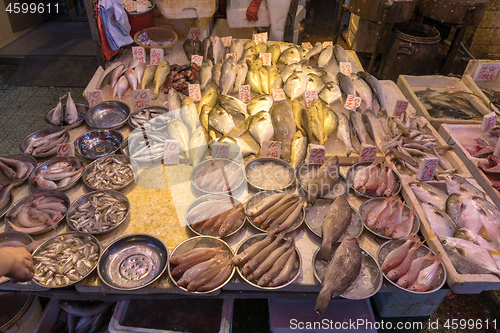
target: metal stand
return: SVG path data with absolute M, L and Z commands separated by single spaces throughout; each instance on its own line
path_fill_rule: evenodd
M 454 61 L 461 43 L 465 34 L 466 30 L 471 24 L 474 14 L 475 8 L 470 8 L 467 12 L 462 25 L 458 26 L 454 36 L 451 44 L 448 50 L 445 63 L 441 71 L 443 75 L 448 75 L 450 72 Z

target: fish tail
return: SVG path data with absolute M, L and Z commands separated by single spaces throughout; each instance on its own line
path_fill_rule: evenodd
M 323 288 L 320 292 L 317 298 L 315 305 L 314 311 L 321 317 L 323 316 L 324 312 L 325 312 L 330 300 L 330 296 Z

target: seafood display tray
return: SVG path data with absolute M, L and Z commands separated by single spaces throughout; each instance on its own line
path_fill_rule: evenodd
M 490 99 L 483 93 L 482 89 L 489 89 L 497 91 L 500 91 L 500 75 L 497 74 L 496 78 L 492 80 L 483 81 L 478 79 L 478 75 L 482 65 L 500 65 L 500 60 L 479 60 L 473 59 L 469 61 L 467 66 L 462 77 L 463 82 L 476 94 L 480 96 L 484 99 L 490 101 Z M 500 112 L 496 106 L 492 105 L 492 107 L 498 115 L 499 111 Z
M 408 100 L 415 108 L 417 116 L 424 116 L 437 130 L 442 123 L 461 124 L 476 124 L 481 123 L 482 119 L 477 120 L 473 120 L 449 118 L 436 118 L 430 115 L 428 111 L 415 93 L 416 90 L 420 90 L 428 88 L 435 89 L 447 90 L 447 87 L 458 87 L 463 91 L 469 94 L 463 95 L 481 114 L 485 115 L 493 112 L 477 97 L 472 95 L 473 91 L 471 91 L 463 81 L 457 78 L 442 76 L 416 76 L 400 75 L 398 78 L 397 84 Z
M 404 182 L 402 192 L 403 197 L 407 203 L 412 203 L 416 213 L 420 219 L 420 230 L 425 239 L 428 246 L 436 253 L 441 255 L 447 272 L 447 284 L 454 293 L 459 294 L 477 294 L 487 290 L 496 290 L 500 289 L 500 279 L 492 274 L 462 274 L 458 273 L 449 258 L 440 242 L 438 237 L 433 231 L 417 198 L 408 184 Z M 442 182 L 430 182 L 428 183 L 444 191 L 446 190 L 446 185 L 444 181 Z M 472 182 L 474 179 L 467 179 Z

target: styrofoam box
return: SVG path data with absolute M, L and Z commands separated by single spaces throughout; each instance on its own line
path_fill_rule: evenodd
M 183 1 L 175 0 L 156 0 L 156 4 L 162 15 L 168 19 L 181 19 L 194 18 L 211 17 L 215 12 L 217 8 L 218 1 L 214 0 L 181 0 Z
M 467 85 L 471 90 L 488 101 L 488 97 L 483 93 L 481 89 L 490 89 L 500 91 L 500 74 L 498 74 L 491 80 L 482 80 L 479 76 L 479 71 L 483 65 L 491 65 L 500 66 L 500 60 L 479 60 L 473 59 L 469 61 L 469 62 L 464 72 L 462 79 Z M 498 113 L 498 109 L 493 106 L 493 107 Z
M 428 88 L 441 90 L 451 86 L 458 86 L 462 91 L 467 92 L 472 94 L 464 94 L 464 96 L 481 114 L 485 115 L 494 112 L 485 105 L 484 101 L 476 96 L 474 96 L 473 93 L 463 81 L 455 77 L 437 76 L 416 76 L 400 75 L 398 78 L 397 84 L 406 97 L 415 108 L 418 115 L 423 116 L 438 130 L 442 123 L 461 124 L 481 123 L 482 120 L 469 120 L 449 118 L 436 118 L 432 117 L 416 95 L 414 91 L 418 91 Z
M 270 25 L 270 17 L 266 0 L 263 1 L 260 5 L 258 13 L 258 21 L 248 21 L 246 18 L 246 11 L 248 6 L 251 2 L 251 0 L 229 0 L 228 2 L 226 11 L 228 24 L 230 28 L 258 27 L 266 27 Z

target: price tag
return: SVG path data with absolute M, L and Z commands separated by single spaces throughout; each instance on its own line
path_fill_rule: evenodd
M 312 49 L 313 47 L 311 43 L 309 42 L 304 42 L 300 45 L 304 48 L 307 49 Z
M 496 63 L 492 64 L 483 64 L 476 75 L 475 81 L 490 81 L 495 80 L 498 78 L 498 74 L 500 69 L 500 63 Z
M 497 141 L 497 142 L 494 148 L 493 155 L 498 156 L 500 152 L 500 139 L 498 140 Z
M 227 36 L 229 37 L 224 37 L 220 38 L 225 48 L 226 47 L 230 47 L 232 40 L 232 36 Z
M 262 42 L 267 43 L 268 37 L 267 32 L 265 32 L 263 33 L 253 34 L 253 39 L 255 42 L 256 43 Z
M 132 48 L 133 58 L 134 60 L 138 60 L 146 64 L 145 51 L 144 47 L 139 46 L 135 46 L 133 47 Z
M 325 149 L 323 145 L 311 144 L 309 144 L 309 156 L 308 163 L 311 164 L 323 164 L 325 161 Z
M 138 2 L 140 4 L 146 5 L 148 1 L 149 0 L 136 0 L 136 2 Z
M 394 116 L 396 116 L 398 117 L 405 113 L 410 102 L 402 100 L 397 100 L 396 105 L 395 104 Z
M 175 140 L 164 140 L 164 164 L 167 165 L 175 165 L 179 164 L 179 142 Z
M 425 181 L 429 181 L 433 179 L 437 168 L 439 159 L 437 158 L 424 158 L 420 163 L 417 171 L 417 175 L 416 176 L 418 180 Z
M 482 131 L 486 131 L 495 127 L 496 126 L 497 116 L 495 112 L 493 112 L 484 116 L 483 119 L 481 127 Z
M 250 101 L 250 85 L 241 85 L 239 88 L 239 98 L 242 102 L 247 103 Z
M 197 55 L 192 55 L 191 59 L 191 63 L 193 63 L 197 65 L 199 67 L 201 67 L 203 62 L 203 56 Z
M 87 92 L 87 99 L 89 103 L 89 106 L 92 107 L 102 102 L 103 102 L 103 95 L 102 90 L 97 90 L 93 91 Z
M 65 156 L 74 156 L 74 150 L 73 145 L 72 145 L 69 143 L 61 143 L 63 144 L 59 144 L 57 150 L 57 155 L 58 157 Z
M 304 94 L 304 98 L 306 102 L 307 107 L 309 107 L 311 104 L 313 100 L 318 98 L 318 94 L 316 90 L 306 90 Z
M 271 53 L 259 53 L 259 59 L 260 57 L 263 61 L 263 66 L 271 66 Z
M 125 3 L 125 10 L 128 12 L 136 12 L 137 10 L 137 5 L 135 1 L 130 1 Z
M 333 46 L 333 42 L 331 41 L 327 41 L 323 42 L 323 48 L 325 48 L 327 46 Z
M 140 90 L 134 90 L 132 94 L 133 98 L 133 103 L 134 103 L 133 107 L 134 109 L 138 109 L 151 106 L 150 105 L 150 99 L 149 92 L 148 88 L 143 90 L 139 89 Z
M 279 141 L 264 141 L 262 147 L 262 157 L 265 157 L 280 158 L 281 146 L 281 142 Z
M 460 92 L 463 90 L 458 86 L 448 86 L 447 88 L 449 93 L 455 93 Z
M 188 87 L 189 97 L 193 102 L 197 102 L 201 100 L 201 92 L 200 85 L 198 84 L 188 84 Z
M 228 143 L 223 142 L 219 142 L 217 143 L 213 143 L 210 145 L 212 156 L 212 158 L 219 158 L 228 159 L 229 157 L 229 153 L 230 147 Z
M 189 38 L 193 40 L 201 40 L 201 29 L 197 28 L 190 28 L 188 35 L 188 39 Z
M 340 62 L 339 64 L 340 68 L 340 72 L 346 75 L 350 75 L 352 72 L 352 66 L 350 62 Z
M 361 104 L 362 99 L 360 97 L 356 97 L 352 95 L 348 95 L 345 103 L 344 107 L 349 110 L 354 111 L 358 108 Z
M 377 147 L 375 146 L 363 144 L 361 150 L 359 158 L 359 162 L 372 162 L 375 160 L 377 149 Z
M 236 53 L 226 53 L 226 55 L 225 59 L 226 59 L 232 56 L 236 61 L 237 56 Z
M 281 89 L 273 90 L 272 92 L 272 96 L 275 102 L 276 101 L 281 101 L 286 99 L 285 95 L 284 90 L 280 88 Z
M 164 50 L 160 48 L 152 48 L 150 52 L 150 64 L 153 65 L 159 65 L 164 59 Z

